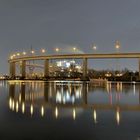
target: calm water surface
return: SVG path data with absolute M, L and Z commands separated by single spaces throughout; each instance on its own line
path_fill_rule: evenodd
M 24 82 L 10 81 L 12 82 L 1 81 L 0 84 L 0 140 L 7 139 L 19 139 L 52 140 L 65 140 L 63 139 L 79 140 L 77 139 L 86 140 L 140 140 L 140 84 L 130 83 L 95 83 L 69 82 L 34 82 L 30 81 L 28 82 Z

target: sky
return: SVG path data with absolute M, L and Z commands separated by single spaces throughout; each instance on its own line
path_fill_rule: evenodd
M 114 45 L 116 40 L 119 40 L 121 45 L 119 52 L 140 52 L 140 0 L 0 0 L 0 74 L 3 73 L 4 74 L 9 72 L 9 66 L 7 61 L 10 54 L 17 52 L 30 51 L 31 44 L 36 52 L 43 48 L 47 49 L 47 54 L 54 54 L 54 48 L 57 47 L 61 48 L 61 53 L 72 53 L 70 48 L 77 47 L 79 51 L 76 53 L 112 53 L 116 52 Z M 131 70 L 138 70 L 138 64 L 137 60 L 130 60 L 124 59 L 122 60 L 107 60 L 89 60 L 88 68 L 103 69 L 111 69 L 116 67 L 116 63 L 119 63 L 121 69 L 126 67 Z M 92 48 L 92 44 L 96 44 L 97 48 L 96 52 Z

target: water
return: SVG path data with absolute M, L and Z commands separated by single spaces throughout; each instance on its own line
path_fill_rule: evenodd
M 0 84 L 0 139 L 21 139 L 58 140 L 68 139 L 77 140 L 77 139 L 86 140 L 139 140 L 140 132 L 140 85 L 135 83 L 95 83 L 69 82 L 50 82 L 46 83 L 42 82 L 24 82 L 10 81 L 12 82 L 1 81 Z

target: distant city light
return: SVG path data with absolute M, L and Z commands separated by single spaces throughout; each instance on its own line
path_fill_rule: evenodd
M 75 60 L 71 60 L 70 62 L 74 64 L 75 62 Z
M 60 60 L 58 63 L 57 61 L 57 66 L 60 67 L 62 66 L 62 62 Z
M 76 68 L 78 69 L 82 69 L 80 68 L 82 67 L 77 65 Z
M 106 73 L 105 76 L 107 77 L 111 77 L 113 75 L 110 73 Z
M 3 80 L 6 78 L 4 76 L 0 76 L 0 79 Z
M 116 76 L 119 76 L 117 77 L 124 75 L 121 73 L 117 73 Z
M 64 67 L 69 68 L 71 65 L 77 63 L 73 60 L 69 61 L 63 60 L 61 61 L 57 61 L 56 64 L 58 67 Z
M 70 67 L 70 62 L 66 62 L 66 67 Z

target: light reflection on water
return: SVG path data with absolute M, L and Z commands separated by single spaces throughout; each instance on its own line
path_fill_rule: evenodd
M 42 117 L 46 114 L 45 113 L 46 108 L 52 108 L 54 111 L 55 118 L 58 118 L 59 114 L 59 109 L 68 108 L 68 110 L 71 109 L 73 119 L 75 120 L 76 116 L 76 111 L 75 106 L 77 109 L 78 110 L 82 110 L 77 108 L 82 108 L 80 105 L 86 104 L 83 102 L 86 102 L 87 99 L 82 99 L 86 97 L 87 96 L 82 95 L 83 92 L 81 91 L 85 91 L 86 93 L 83 94 L 87 94 L 87 92 L 83 86 L 81 83 L 76 84 L 72 83 L 64 84 L 66 83 L 38 83 L 34 82 L 30 83 L 14 83 L 9 82 L 9 109 L 10 109 L 13 111 L 17 112 L 21 111 L 24 114 L 29 106 L 30 110 L 30 115 L 32 116 L 34 113 L 34 109 L 40 109 L 40 114 Z M 87 87 L 87 84 L 83 85 Z
M 67 113 L 66 109 L 71 110 L 73 120 L 75 120 L 78 112 L 78 109 L 80 114 L 81 110 L 90 109 L 93 113 L 93 118 L 95 123 L 97 123 L 97 119 L 98 114 L 97 114 L 96 110 L 112 110 L 116 112 L 115 114 L 116 122 L 119 126 L 121 119 L 120 117 L 121 111 L 139 111 L 140 109 L 139 102 L 140 104 L 140 95 L 139 91 L 137 96 L 136 93 L 135 93 L 137 89 L 135 84 L 130 84 L 132 85 L 124 84 L 123 86 L 122 82 L 113 83 L 113 84 L 110 82 L 101 84 L 101 83 L 97 84 L 89 83 L 67 83 L 63 82 L 59 83 L 53 82 L 49 83 L 44 83 L 30 82 L 26 83 L 24 82 L 16 83 L 16 84 L 12 82 L 11 84 L 9 81 L 9 109 L 18 113 L 20 110 L 23 114 L 25 113 L 27 109 L 25 108 L 30 108 L 28 114 L 29 112 L 32 117 L 35 112 L 38 108 L 40 110 L 40 114 L 43 118 L 45 116 L 47 108 L 54 110 L 55 119 L 56 118 L 61 117 L 61 114 L 59 114 L 59 110 L 64 109 Z M 127 91 L 123 92 L 123 87 Z M 63 114 L 63 110 L 61 113 Z
M 109 136 L 108 131 L 112 131 L 112 128 L 116 127 L 116 131 L 119 134 L 115 137 L 121 140 L 124 129 L 121 128 L 127 127 L 129 128 L 129 119 L 132 120 L 134 119 L 135 121 L 140 122 L 140 121 L 135 119 L 140 115 L 140 88 L 139 84 L 133 83 L 124 83 L 120 82 L 114 83 L 109 82 L 105 83 L 97 83 L 75 82 L 77 83 L 71 82 L 16 82 L 16 83 L 12 81 L 8 83 L 8 106 L 11 111 L 16 114 L 16 116 L 20 115 L 33 119 L 37 117 L 40 121 L 42 118 L 47 119 L 48 115 L 55 119 L 54 124 L 56 120 L 57 121 L 64 121 L 67 123 L 72 120 L 74 122 L 79 123 L 75 126 L 78 127 L 78 124 L 88 123 L 93 124 L 100 130 L 104 125 L 104 124 L 108 123 L 107 129 L 103 129 L 106 133 L 100 136 L 100 134 L 99 139 L 106 137 L 112 139 L 117 134 L 115 133 L 111 134 L 113 137 Z M 129 133 L 130 130 L 128 129 L 128 135 L 130 135 L 129 139 L 133 138 L 137 139 L 140 133 L 136 132 L 140 130 L 140 125 L 136 124 L 138 125 L 133 128 L 137 131 L 133 132 L 131 127 L 131 133 Z M 91 131 L 93 126 L 89 127 L 83 126 L 79 126 L 79 129 L 86 129 L 87 132 L 89 128 L 90 135 L 93 139 Z M 63 122 L 62 123 L 63 129 L 67 129 Z M 117 127 L 121 129 L 119 131 Z M 72 127 L 70 130 L 74 128 Z M 96 135 L 98 136 L 97 132 Z

